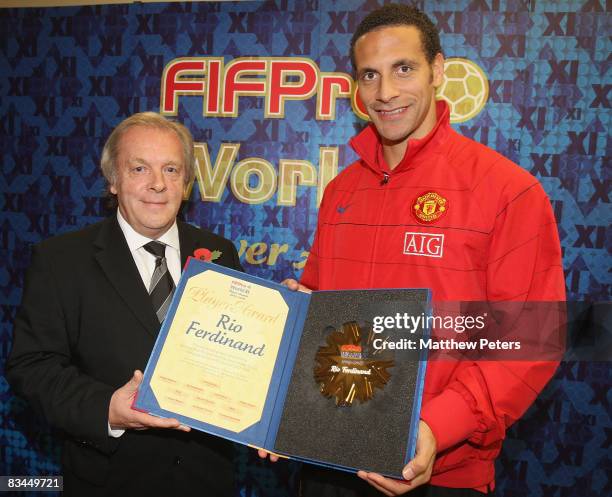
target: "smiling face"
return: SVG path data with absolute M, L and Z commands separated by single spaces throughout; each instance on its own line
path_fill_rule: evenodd
M 383 146 L 395 148 L 403 156 L 409 138 L 422 138 L 433 129 L 436 121 L 435 100 L 435 89 L 442 83 L 444 60 L 442 55 L 438 54 L 430 65 L 424 53 L 419 30 L 415 26 L 402 25 L 381 28 L 366 33 L 357 40 L 354 48 L 356 73 L 359 89 L 359 94 L 370 118 L 382 139 Z
M 135 231 L 147 237 L 155 239 L 164 234 L 173 224 L 181 204 L 184 190 L 185 170 L 183 147 L 179 138 L 173 131 L 159 129 L 147 126 L 135 126 L 128 129 L 119 140 L 115 177 L 110 186 L 111 193 L 116 194 L 121 214 Z

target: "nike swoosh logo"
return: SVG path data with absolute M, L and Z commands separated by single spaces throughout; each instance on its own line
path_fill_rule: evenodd
M 349 205 L 343 206 L 339 205 L 337 208 L 337 212 L 340 214 L 342 214 L 349 208 L 351 204 L 347 204 Z

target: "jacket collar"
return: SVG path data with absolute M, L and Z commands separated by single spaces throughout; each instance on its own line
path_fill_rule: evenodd
M 436 123 L 431 131 L 424 137 L 420 139 L 409 139 L 405 154 L 403 158 L 392 172 L 384 160 L 380 136 L 376 130 L 375 126 L 371 123 L 362 131 L 350 140 L 350 145 L 360 157 L 363 163 L 377 174 L 394 174 L 415 167 L 420 163 L 419 159 L 424 156 L 426 151 L 430 152 L 443 142 L 450 130 L 450 111 L 447 103 L 443 100 L 437 100 L 436 105 Z
M 189 236 L 188 230 L 183 222 L 177 221 L 178 228 L 179 232 L 180 252 L 181 256 L 181 267 L 184 268 L 188 257 L 193 256 L 195 250 L 203 245 L 198 239 L 192 236 Z
M 104 221 L 94 243 L 98 250 L 94 255 L 112 285 L 136 317 L 151 335 L 157 336 L 160 328 L 160 324 L 152 306 L 149 294 L 143 283 L 116 216 L 112 216 Z M 181 259 L 182 268 L 189 257 L 199 245 L 199 240 L 192 235 L 184 223 L 177 221 L 179 236 Z
M 116 216 L 112 216 L 103 222 L 94 244 L 98 250 L 94 256 L 100 265 L 102 270 L 114 288 L 134 315 L 151 335 L 155 336 L 159 333 L 160 324 L 152 306 L 149 294 L 143 283 L 125 238 L 118 223 Z

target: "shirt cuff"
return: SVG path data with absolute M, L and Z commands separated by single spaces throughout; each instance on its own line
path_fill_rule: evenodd
M 125 430 L 121 429 L 112 429 L 110 426 L 110 424 L 106 424 L 108 425 L 108 435 L 113 438 L 120 438 L 125 432 Z
M 468 404 L 461 395 L 453 390 L 447 389 L 424 405 L 421 414 L 421 418 L 431 429 L 436 439 L 437 447 L 437 451 L 440 452 L 450 447 L 467 439 L 476 431 L 478 424 L 475 416 Z

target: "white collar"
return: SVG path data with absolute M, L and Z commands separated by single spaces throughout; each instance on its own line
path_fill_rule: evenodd
M 119 209 L 117 209 L 117 219 L 120 227 L 123 232 L 129 248 L 131 252 L 134 252 L 148 243 L 153 240 L 135 231 L 132 226 L 128 223 L 122 215 Z M 169 246 L 180 252 L 180 246 L 178 228 L 176 219 L 173 224 L 163 235 L 156 239 L 156 240 Z

